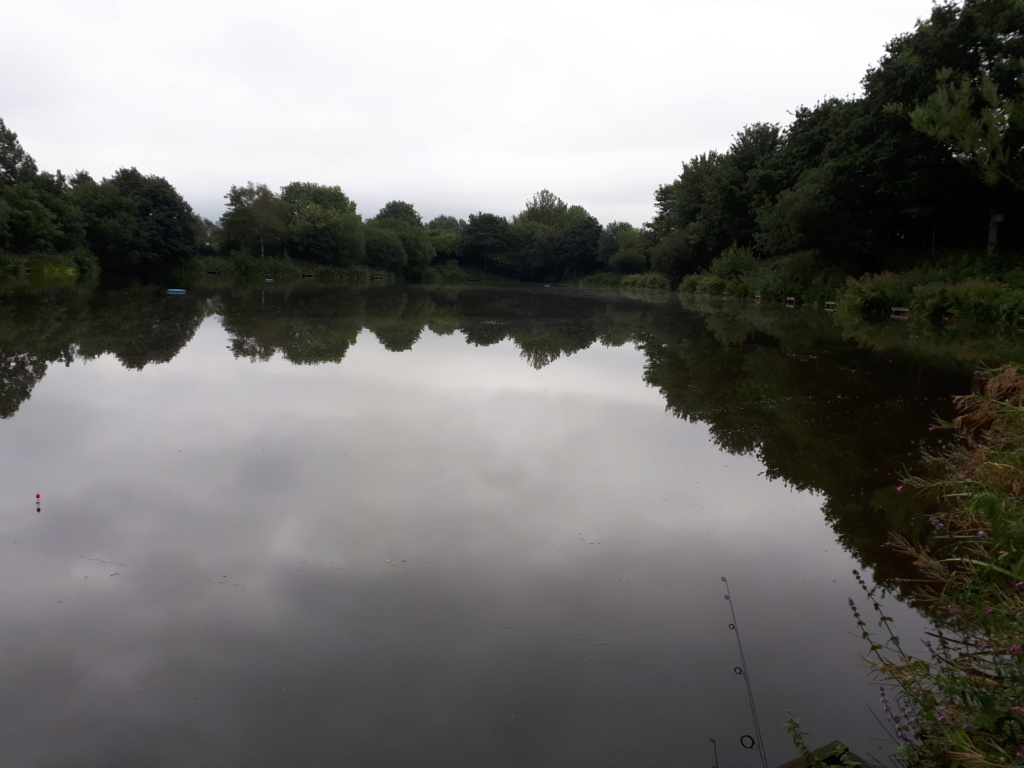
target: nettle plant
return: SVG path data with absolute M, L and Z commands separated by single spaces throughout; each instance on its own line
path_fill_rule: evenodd
M 886 543 L 913 558 L 922 576 L 922 599 L 928 602 L 939 629 L 924 642 L 928 652 L 917 656 L 906 652 L 877 596 L 877 592 L 856 575 L 877 618 L 878 630 L 870 625 L 851 598 L 850 605 L 869 650 L 866 656 L 881 684 L 881 702 L 899 749 L 895 757 L 905 766 L 1024 766 L 1024 487 L 1024 366 L 1008 365 L 992 371 L 976 372 L 982 391 L 957 398 L 958 418 L 933 428 L 950 430 L 951 439 L 943 451 L 926 457 L 931 477 L 907 477 L 904 485 L 936 496 L 940 510 L 930 515 L 930 534 L 915 542 L 899 536 Z

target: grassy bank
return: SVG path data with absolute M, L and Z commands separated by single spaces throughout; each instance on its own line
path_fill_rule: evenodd
M 907 477 L 899 490 L 933 495 L 939 507 L 928 519 L 929 534 L 918 541 L 897 537 L 887 544 L 914 559 L 920 574 L 922 597 L 940 629 L 930 640 L 927 658 L 908 655 L 873 591 L 867 593 L 872 610 L 861 614 L 854 600 L 850 601 L 864 639 L 869 643 L 867 656 L 881 684 L 881 701 L 899 749 L 895 756 L 905 766 L 960 766 L 974 768 L 1024 764 L 1024 516 L 1024 366 L 1010 365 L 978 375 L 978 392 L 956 399 L 960 414 L 952 423 L 935 426 L 949 433 L 945 450 L 928 457 L 930 477 Z
M 24 254 L 13 254 L 0 251 L 0 274 L 10 276 L 33 274 L 51 277 L 58 276 L 75 276 L 84 271 L 98 271 L 98 265 L 94 256 L 86 249 L 82 248 L 75 251 L 58 253 L 52 252 L 35 252 Z
M 680 292 L 701 295 L 729 296 L 777 301 L 793 296 L 798 302 L 820 305 L 832 301 L 840 313 L 852 316 L 869 316 L 889 313 L 892 307 L 906 307 L 912 315 L 935 321 L 954 319 L 983 323 L 1016 323 L 1024 313 L 1024 270 L 1017 265 L 1019 259 L 1012 255 L 964 253 L 948 253 L 920 266 L 851 278 L 816 253 L 808 251 L 759 261 L 748 249 L 734 247 L 723 252 L 705 271 L 685 277 L 680 284 Z
M 374 274 L 365 266 L 345 268 L 327 265 L 296 261 L 288 258 L 259 258 L 243 255 L 233 255 L 229 257 L 217 256 L 197 257 L 173 271 L 183 274 L 196 273 L 201 274 L 205 273 L 251 277 L 294 278 L 311 276 L 316 278 L 350 280 L 356 282 L 370 282 Z M 382 276 L 391 277 L 382 273 Z

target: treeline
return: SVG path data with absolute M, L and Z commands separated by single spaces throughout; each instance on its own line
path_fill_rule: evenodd
M 812 273 L 830 269 L 850 276 L 937 259 L 948 249 L 1024 249 L 1024 4 L 1016 0 L 965 0 L 935 5 L 929 18 L 888 44 L 884 58 L 863 77 L 863 94 L 856 98 L 830 98 L 812 107 L 797 108 L 788 127 L 757 122 L 742 129 L 726 152 L 709 151 L 684 163 L 681 175 L 656 191 L 656 214 L 649 226 L 648 264 L 674 282 L 712 266 L 723 253 L 729 256 L 718 268 L 719 277 L 753 269 L 757 260 L 802 253 L 801 269 Z
M 60 171 L 53 173 L 39 171 L 35 161 L 22 147 L 16 135 L 0 119 L 0 258 L 9 255 L 64 256 L 63 263 L 86 269 L 98 266 L 111 269 L 180 264 L 201 252 L 204 231 L 209 223 L 197 216 L 171 184 L 161 177 L 144 175 L 135 168 L 121 168 L 112 177 L 96 182 L 86 171 L 79 171 L 69 178 Z
M 468 269 L 520 280 L 562 280 L 587 274 L 598 268 L 598 250 L 603 228 L 597 220 L 580 206 L 570 206 L 547 190 L 539 191 L 512 220 L 489 212 L 470 215 L 467 222 L 445 214 L 425 223 L 412 204 L 398 200 L 387 203 L 375 216 L 365 221 L 356 213 L 356 206 L 338 186 L 329 187 L 311 183 L 291 183 L 276 194 L 265 185 L 250 183 L 243 187 L 232 187 L 214 239 L 222 254 L 235 257 L 285 257 L 343 268 L 365 267 L 414 281 L 442 277 L 466 279 Z
M 40 171 L 15 134 L 0 119 L 0 264 L 25 266 L 25 256 L 41 262 L 114 270 L 179 267 L 197 259 L 219 257 L 218 265 L 227 271 L 272 269 L 270 260 L 293 260 L 349 272 L 382 273 L 411 281 L 468 279 L 467 270 L 519 280 L 561 280 L 582 277 L 598 268 L 602 226 L 581 206 L 570 206 L 545 189 L 533 196 L 513 219 L 481 211 L 464 220 L 442 215 L 425 224 L 412 204 L 398 200 L 387 203 L 375 216 L 364 221 L 341 187 L 294 181 L 275 193 L 266 184 L 233 185 L 226 195 L 226 211 L 216 223 L 197 214 L 166 179 L 126 167 L 98 182 L 82 170 L 71 176 Z
M 687 276 L 712 275 L 707 285 L 692 281 L 685 287 L 711 293 L 736 275 L 759 273 L 754 292 L 790 291 L 816 281 L 831 292 L 847 276 L 937 263 L 953 249 L 971 253 L 1024 251 L 1024 4 L 1018 0 L 966 0 L 935 4 L 929 18 L 888 44 L 884 58 L 866 73 L 859 98 L 829 98 L 813 107 L 797 107 L 788 126 L 759 122 L 744 127 L 726 151 L 708 151 L 685 162 L 680 176 L 655 191 L 655 217 L 641 228 L 622 221 L 602 225 L 582 207 L 568 204 L 544 189 L 511 218 L 480 211 L 464 220 L 442 215 L 426 223 L 410 203 L 393 200 L 365 222 L 341 187 L 296 181 L 277 191 L 252 182 L 229 189 L 225 214 L 216 223 L 198 216 L 165 179 L 126 167 L 98 183 L 87 174 L 40 173 L 13 133 L 0 120 L 0 261 L 9 254 L 70 254 L 77 265 L 117 269 L 180 265 L 195 257 L 217 257 L 222 268 L 268 269 L 268 258 L 346 271 L 379 272 L 413 281 L 458 280 L 482 274 L 531 281 L 552 281 L 588 277 L 593 282 L 621 282 L 625 276 L 635 284 L 674 288 Z
M 481 211 L 464 220 L 442 215 L 425 224 L 412 204 L 398 200 L 387 203 L 375 216 L 364 221 L 341 187 L 294 181 L 276 193 L 264 184 L 233 185 L 226 195 L 226 211 L 216 223 L 197 214 L 166 179 L 126 167 L 98 182 L 82 170 L 71 176 L 41 171 L 13 132 L 0 119 L 0 263 L 20 268 L 29 262 L 111 270 L 167 269 L 213 258 L 223 271 L 263 271 L 293 260 L 347 272 L 378 273 L 411 281 L 465 280 L 474 272 L 513 279 L 555 281 L 581 277 L 597 269 L 603 232 L 600 223 L 582 207 L 568 205 L 545 189 L 533 196 L 513 219 Z

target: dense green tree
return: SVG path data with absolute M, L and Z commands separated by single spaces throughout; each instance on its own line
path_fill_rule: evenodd
M 965 0 L 937 3 L 928 18 L 918 23 L 913 31 L 897 36 L 886 46 L 886 55 L 864 77 L 865 98 L 874 116 L 874 144 L 883 148 L 874 161 L 883 172 L 884 182 L 902 204 L 900 233 L 904 242 L 926 241 L 959 245 L 979 243 L 986 219 L 1003 206 L 1013 209 L 1022 204 L 1018 192 L 1001 185 L 985 185 L 982 165 L 970 159 L 983 160 L 984 145 L 977 142 L 984 130 L 986 104 L 982 85 L 989 80 L 999 100 L 1020 98 L 1021 63 L 1024 59 L 1024 5 L 1017 0 Z M 976 124 L 965 123 L 961 88 L 969 89 L 969 111 Z M 1016 216 L 1010 231 L 1016 231 L 1016 244 L 1024 243 L 1024 227 Z M 917 112 L 918 127 L 926 131 L 915 130 L 910 116 Z
M 485 268 L 493 267 L 505 260 L 512 249 L 514 242 L 511 226 L 507 219 L 496 214 L 480 212 L 469 216 L 463 242 L 463 259 L 467 265 Z
M 356 204 L 337 186 L 327 186 L 309 182 L 292 182 L 282 188 L 280 198 L 288 206 L 289 216 L 294 216 L 310 205 L 316 204 L 325 210 L 352 214 L 356 214 Z
M 123 198 L 129 201 L 136 218 L 137 235 L 139 239 L 137 263 L 151 265 L 170 265 L 180 263 L 196 253 L 196 244 L 194 222 L 194 211 L 167 180 L 155 175 L 144 175 L 134 167 L 119 169 L 110 179 L 103 182 L 115 188 Z
M 651 225 L 656 236 L 664 237 L 674 232 L 684 232 L 661 251 L 664 258 L 671 252 L 674 263 L 685 255 L 683 261 L 703 266 L 732 242 L 752 244 L 757 233 L 756 208 L 786 186 L 763 169 L 776 156 L 783 144 L 779 125 L 755 122 L 737 133 L 729 149 L 724 153 L 712 151 L 695 157 L 683 165 L 683 172 L 673 183 L 660 187 L 656 193 L 656 215 Z
M 989 221 L 988 251 L 992 252 L 997 245 L 1001 206 L 1024 190 L 1024 75 L 1017 84 L 1016 93 L 1009 96 L 1000 94 L 996 83 L 986 72 L 975 87 L 967 77 L 954 84 L 952 69 L 939 72 L 939 89 L 908 115 L 914 128 L 940 143 L 980 178 L 993 195 Z
M 420 214 L 415 210 L 414 206 L 406 202 L 397 200 L 388 202 L 378 213 L 375 219 L 380 220 L 388 219 L 402 221 L 413 227 L 422 227 L 423 223 Z
M 553 276 L 557 279 L 581 276 L 594 270 L 598 265 L 597 252 L 601 229 L 600 222 L 580 206 L 574 205 L 569 207 L 562 219 L 561 225 L 557 228 L 558 238 L 555 249 L 555 256 Z
M 364 227 L 358 215 L 324 207 L 315 202 L 302 208 L 295 216 L 291 223 L 291 237 L 297 256 L 312 261 L 340 266 L 353 266 L 364 262 L 366 253 Z
M 526 204 L 525 208 L 514 220 L 519 221 L 529 221 L 548 226 L 556 229 L 560 227 L 568 211 L 567 204 L 547 189 L 543 189 L 534 195 Z
M 0 189 L 6 186 L 33 180 L 37 173 L 37 166 L 32 157 L 24 150 L 16 134 L 7 127 L 2 119 L 0 119 Z
M 741 175 L 726 155 L 713 150 L 695 157 L 683 165 L 683 171 L 675 181 L 658 189 L 655 194 L 656 214 L 651 223 L 652 230 L 662 239 L 672 235 L 673 262 L 684 254 L 680 247 L 685 243 L 686 262 L 691 264 L 694 269 L 706 266 L 717 253 L 735 238 L 736 232 L 729 225 L 727 203 L 731 190 L 742 182 Z
M 220 239 L 220 228 L 218 224 L 198 214 L 195 214 L 193 226 L 194 227 L 197 251 L 200 255 L 207 256 L 216 254 L 216 246 Z
M 53 251 L 62 237 L 60 222 L 55 212 L 49 209 L 45 203 L 38 185 L 30 181 L 9 184 L 0 191 L 0 247 L 14 252 L 23 253 L 34 251 Z
M 365 226 L 365 240 L 366 262 L 371 268 L 388 271 L 398 275 L 402 274 L 409 258 L 398 234 L 372 221 Z
M 98 184 L 86 172 L 80 172 L 71 179 L 70 197 L 81 216 L 86 241 L 102 267 L 116 269 L 167 266 L 180 263 L 196 253 L 198 243 L 195 213 L 167 180 L 154 175 L 146 176 L 134 168 L 122 168 L 111 177 Z
M 83 217 L 86 240 L 91 251 L 95 254 L 101 267 L 108 269 L 130 268 L 139 264 L 142 245 L 142 241 L 137 210 L 131 200 L 112 184 L 95 182 L 87 172 L 79 172 L 72 179 L 72 196 Z
M 233 186 L 225 196 L 227 200 L 227 209 L 220 219 L 221 235 L 221 249 L 229 252 L 235 250 L 246 251 L 263 257 L 267 255 L 278 255 L 284 252 L 288 228 L 288 205 L 263 184 L 255 184 L 250 181 L 245 187 Z
M 652 270 L 663 275 L 673 282 L 677 282 L 687 275 L 698 271 L 708 265 L 711 260 L 702 248 L 695 248 L 690 238 L 700 225 L 695 225 L 673 231 L 657 240 L 650 250 L 650 263 Z
M 528 280 L 556 280 L 583 274 L 597 267 L 597 249 L 601 228 L 596 219 L 579 206 L 570 206 L 546 189 L 535 194 L 513 221 L 511 228 L 512 246 L 496 260 L 501 266 L 502 271 L 515 277 Z
M 967 77 L 956 83 L 952 82 L 953 72 L 947 69 L 939 72 L 939 89 L 909 114 L 912 126 L 945 146 L 978 173 L 987 186 L 997 187 L 1006 183 L 1024 190 L 1024 75 L 1020 80 L 1015 94 L 1008 96 L 1000 94 L 995 81 L 986 74 L 975 87 Z M 1020 64 L 1024 73 L 1024 60 Z
M 395 200 L 387 203 L 368 224 L 395 234 L 398 238 L 406 257 L 401 271 L 407 279 L 417 281 L 422 280 L 428 267 L 436 256 L 433 239 L 424 226 L 420 215 L 410 203 Z
M 428 229 L 427 233 L 438 261 L 445 262 L 453 260 L 458 261 L 463 252 L 463 237 L 462 232 Z
M 611 222 L 602 230 L 598 243 L 598 260 L 602 265 L 622 274 L 634 274 L 646 271 L 649 266 L 650 237 L 647 233 L 626 222 Z
M 759 230 L 753 240 L 760 252 L 773 256 L 800 250 L 817 250 L 853 273 L 875 268 L 880 248 L 897 243 L 905 217 L 900 197 L 892 182 L 887 143 L 879 140 L 878 117 L 864 100 L 829 99 L 812 108 L 798 108 L 777 152 L 763 162 L 755 176 L 763 194 L 755 212 Z
M 365 237 L 361 218 L 355 212 L 356 206 L 338 186 L 325 186 L 309 182 L 293 182 L 282 188 L 280 199 L 286 212 L 288 230 L 287 237 L 291 252 L 297 257 L 316 262 L 341 266 L 351 266 L 363 263 L 365 256 Z
M 465 221 L 461 220 L 449 215 L 440 215 L 431 220 L 427 225 L 427 228 L 432 231 L 442 232 L 461 233 L 464 231 L 467 225 Z
M 70 251 L 83 245 L 85 241 L 81 215 L 70 195 L 70 186 L 62 173 L 39 172 L 33 158 L 25 151 L 16 135 L 0 119 L 0 248 L 22 253 L 34 251 Z

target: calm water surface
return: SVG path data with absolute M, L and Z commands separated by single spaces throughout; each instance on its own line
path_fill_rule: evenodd
M 738 741 L 753 730 L 721 576 L 728 576 L 770 765 L 795 755 L 784 730 L 785 709 L 795 710 L 814 745 L 838 738 L 879 759 L 892 747 L 868 708 L 880 711 L 845 600 L 857 594 L 854 567 L 900 592 L 901 566 L 882 545 L 891 529 L 913 532 L 924 514 L 918 502 L 896 491 L 898 469 L 914 461 L 936 410 L 948 414 L 948 396 L 970 390 L 976 342 L 912 328 L 842 329 L 820 314 L 738 305 L 682 307 L 676 297 L 641 298 L 541 288 L 375 289 L 199 284 L 180 298 L 152 286 L 9 288 L 0 300 L 0 712 L 0 749 L 12 767 L 352 765 L 389 766 L 533 766 L 712 765 L 715 738 L 721 767 L 761 765 Z M 889 600 L 902 635 L 915 637 L 926 624 L 902 597 Z M 1008 336 L 987 349 L 998 358 L 1019 342 Z

